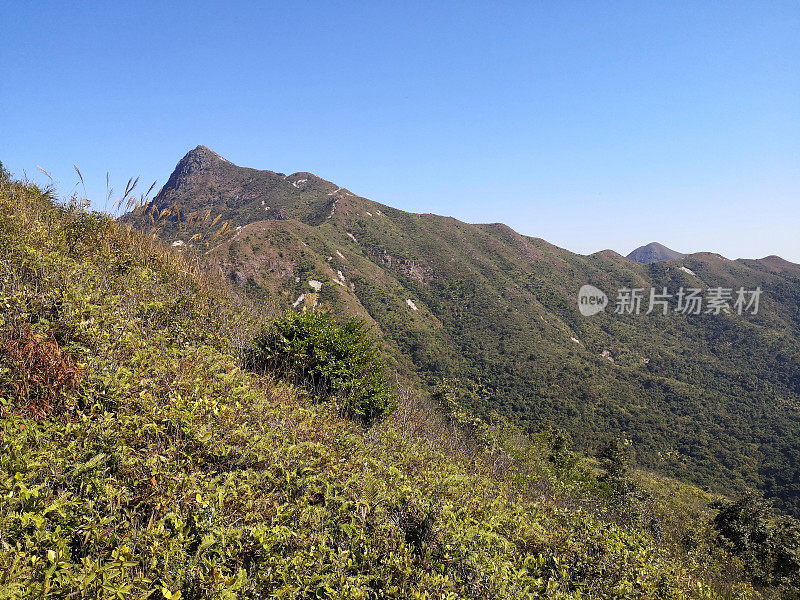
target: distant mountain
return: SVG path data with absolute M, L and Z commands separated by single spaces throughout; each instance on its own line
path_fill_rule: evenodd
M 760 488 L 786 509 L 800 515 L 800 267 L 777 257 L 733 261 L 712 253 L 699 253 L 642 265 L 608 250 L 584 257 L 498 224 L 475 225 L 432 214 L 411 214 L 366 199 L 308 172 L 285 174 L 239 167 L 201 146 L 185 155 L 156 199 L 123 219 L 146 230 L 156 222 L 165 241 L 199 252 L 248 294 L 281 310 L 321 306 L 337 315 L 359 315 L 372 325 L 401 380 L 427 394 L 446 380 L 460 401 L 481 415 L 502 414 L 530 431 L 549 426 L 569 431 L 579 448 L 592 449 L 611 435 L 632 441 L 638 465 L 726 491 L 751 486 Z M 676 293 L 679 288 L 761 288 L 759 314 L 684 314 L 675 311 L 675 296 L 667 312 L 645 313 L 651 287 Z M 577 290 L 588 283 L 609 296 L 607 309 L 588 318 L 580 315 Z M 642 314 L 614 314 L 620 288 L 643 288 Z
M 637 248 L 627 255 L 627 258 L 643 264 L 648 264 L 657 262 L 683 258 L 686 254 L 675 251 L 657 242 L 652 242 L 648 244 Z

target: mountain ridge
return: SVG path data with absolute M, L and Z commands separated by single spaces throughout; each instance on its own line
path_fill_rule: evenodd
M 728 260 L 714 253 L 697 253 L 644 265 L 607 250 L 583 257 L 500 224 L 471 225 L 449 217 L 409 213 L 362 198 L 326 180 L 302 172 L 287 176 L 237 167 L 211 158 L 207 172 L 157 196 L 151 204 L 122 219 L 140 227 L 149 227 L 148 211 L 178 206 L 181 214 L 169 216 L 158 231 L 168 241 L 184 243 L 189 251 L 199 251 L 238 286 L 278 310 L 323 307 L 339 315 L 357 315 L 367 320 L 380 337 L 393 369 L 418 389 L 432 393 L 443 380 L 454 381 L 462 402 L 480 415 L 498 411 L 532 432 L 545 425 L 567 429 L 582 449 L 596 448 L 611 431 L 635 441 L 639 465 L 719 489 L 761 488 L 788 510 L 800 513 L 800 429 L 794 419 L 800 405 L 800 359 L 795 341 L 800 338 L 800 266 L 778 258 Z M 672 310 L 667 316 L 613 314 L 619 288 L 663 289 L 724 287 L 734 289 L 741 287 L 764 289 L 760 312 L 755 315 L 683 315 Z M 211 248 L 190 240 L 189 218 L 206 212 L 230 222 L 230 229 Z M 587 319 L 577 312 L 577 290 L 587 283 L 607 292 L 611 303 L 606 311 Z M 778 425 L 795 433 L 779 437 L 772 433 Z M 764 364 L 751 364 L 754 355 Z
M 274 171 L 237 165 L 206 146 L 198 145 L 187 153 L 178 163 L 165 184 L 150 204 L 162 209 L 170 207 L 170 197 L 179 189 L 196 182 L 189 181 L 193 172 L 212 169 L 219 166 L 246 171 L 252 174 L 266 174 L 277 179 L 282 179 L 298 190 L 320 187 L 332 196 L 330 205 L 334 205 L 337 196 L 355 197 L 371 202 L 365 198 L 354 194 L 349 190 L 319 176 L 312 172 L 300 171 L 288 175 Z M 728 260 L 717 253 L 705 251 L 690 253 L 684 253 L 673 250 L 655 241 L 639 247 L 624 255 L 612 249 L 605 249 L 589 254 L 590 256 L 613 253 L 621 258 L 626 258 L 642 264 L 666 261 L 706 254 L 715 254 L 721 258 Z M 800 265 L 787 260 L 777 255 L 769 255 L 762 258 L 740 258 L 735 260 L 759 261 L 772 260 L 784 261 L 792 268 Z M 519 236 L 530 237 L 517 232 L 507 224 L 499 222 L 471 224 L 478 227 L 508 228 Z M 454 218 L 434 213 L 410 213 L 402 211 L 412 215 Z M 388 208 L 392 208 L 375 202 L 374 204 Z

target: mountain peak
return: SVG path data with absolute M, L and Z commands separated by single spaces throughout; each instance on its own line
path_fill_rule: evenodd
M 206 146 L 199 145 L 191 150 L 179 161 L 160 194 L 156 197 L 156 201 L 163 200 L 168 193 L 173 193 L 177 190 L 209 184 L 208 178 L 222 165 L 233 165 L 231 163 Z
M 187 162 L 197 164 L 201 166 L 207 166 L 215 163 L 221 161 L 228 163 L 228 161 L 206 146 L 199 145 L 187 153 L 179 163 Z
M 289 175 L 235 165 L 206 146 L 198 145 L 183 156 L 153 202 L 161 210 L 168 206 L 177 205 L 183 214 L 211 210 L 238 225 L 245 225 L 254 221 L 290 218 L 314 222 L 327 219 L 339 197 L 346 197 L 349 192 L 308 172 L 299 172 Z
M 683 258 L 686 254 L 673 250 L 657 242 L 652 242 L 648 244 L 637 248 L 627 255 L 627 258 L 640 263 L 646 264 L 674 259 Z

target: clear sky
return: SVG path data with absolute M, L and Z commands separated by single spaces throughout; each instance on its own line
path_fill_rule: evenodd
M 12 173 L 44 182 L 37 165 L 51 172 L 61 193 L 69 194 L 77 183 L 73 163 L 84 173 L 88 195 L 103 208 L 106 171 L 118 191 L 132 175 L 162 185 L 183 153 L 202 143 L 237 164 L 283 172 L 311 171 L 368 198 L 406 210 L 451 215 L 470 222 L 505 222 L 519 231 L 584 254 L 609 247 L 625 254 L 638 245 L 657 240 L 679 251 L 715 250 L 731 258 L 777 254 L 800 263 L 800 2 L 597 2 L 521 2 L 183 3 L 34 3 L 0 0 L 0 159 Z

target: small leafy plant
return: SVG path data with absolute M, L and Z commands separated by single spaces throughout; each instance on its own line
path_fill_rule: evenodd
M 281 318 L 273 320 L 256 338 L 246 358 L 247 367 L 256 370 L 267 370 L 284 377 L 293 378 L 324 400 L 333 397 L 339 398 L 344 414 L 368 425 L 391 412 L 396 406 L 395 396 L 385 376 L 377 344 L 368 336 L 365 322 L 353 317 L 339 327 L 329 314 L 318 312 L 297 313 L 289 311 Z

